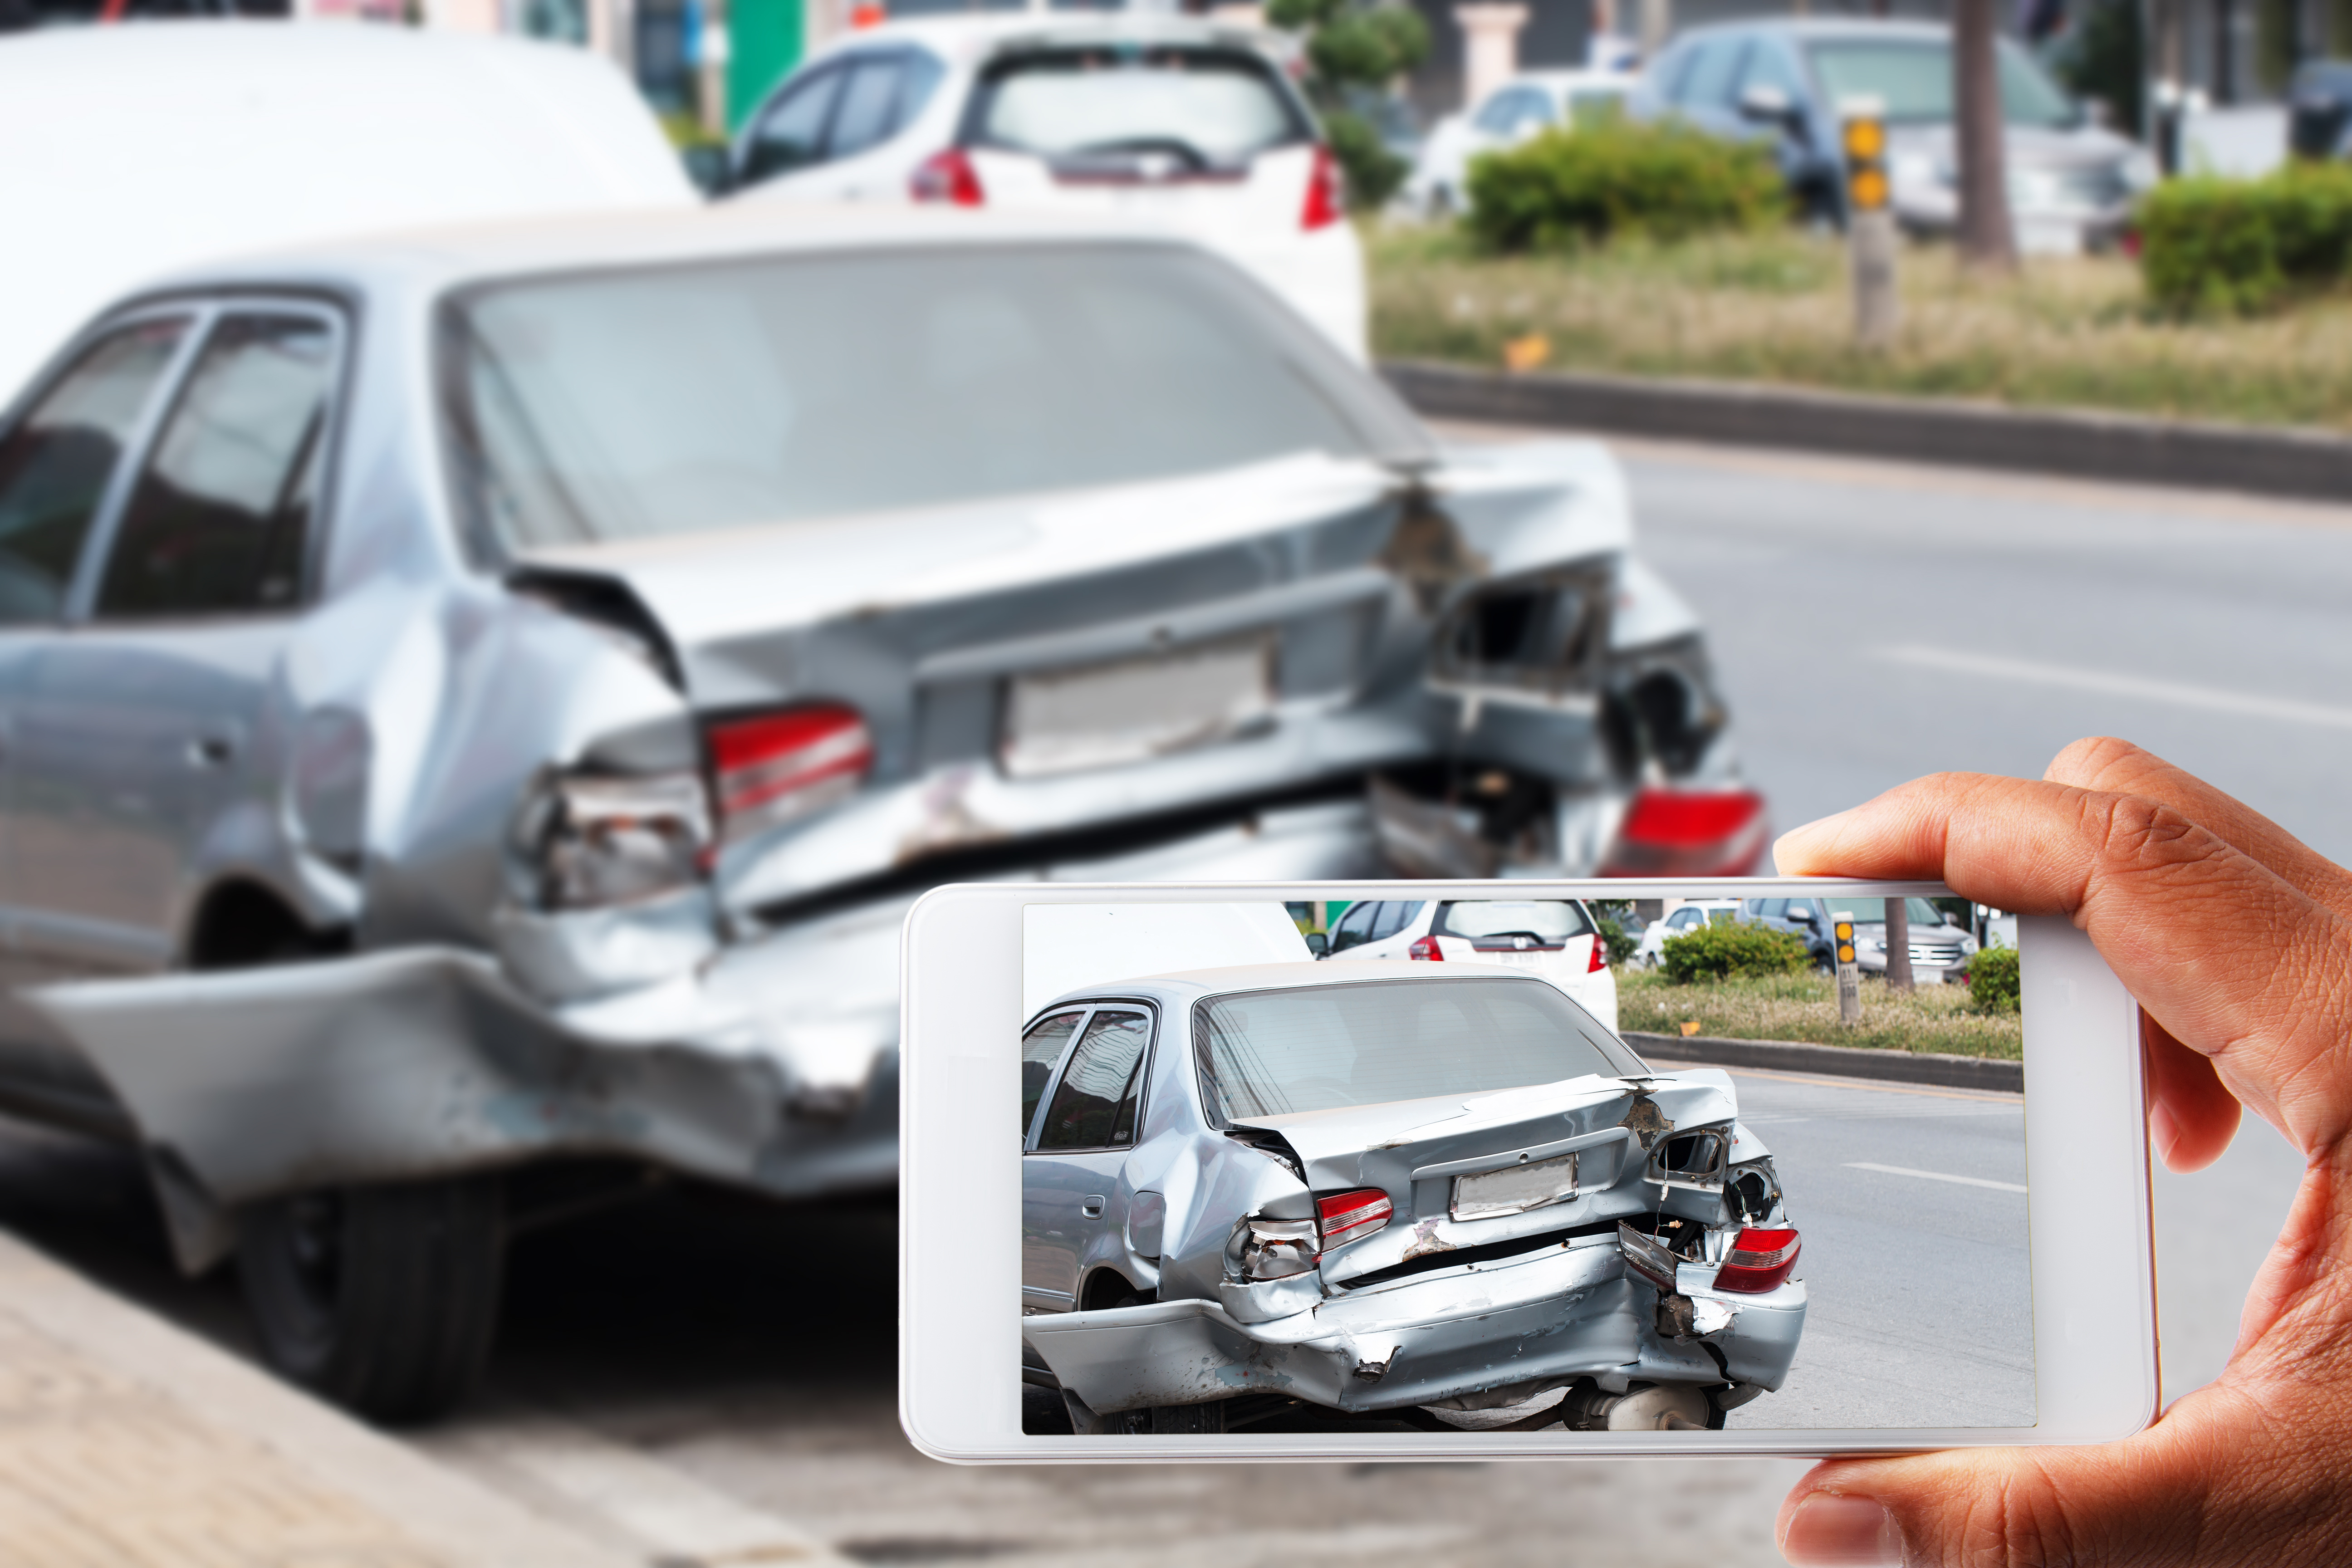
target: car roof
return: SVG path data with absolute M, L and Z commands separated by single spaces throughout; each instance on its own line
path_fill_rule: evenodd
M 968 63 L 1009 46 L 1146 42 L 1233 45 L 1278 56 L 1296 50 L 1292 39 L 1273 30 L 1166 13 L 1118 12 L 1089 15 L 1045 12 L 955 14 L 893 19 L 831 39 L 818 58 L 892 42 L 922 44 L 959 63 Z
M 1534 981 L 1549 984 L 1538 973 L 1502 965 L 1447 962 L 1441 966 L 1409 960 L 1369 960 L 1338 964 L 1319 961 L 1204 968 L 1127 978 L 1071 989 L 1036 1010 L 1041 1013 L 1094 997 L 1150 995 L 1178 1005 L 1210 995 L 1377 983 L 1429 982 L 1464 979 Z
M 1818 17 L 1767 17 L 1708 24 L 1685 29 L 1674 41 L 1707 37 L 1777 32 L 1799 40 L 1845 38 L 1947 43 L 1952 37 L 1948 26 L 1937 23 L 1891 19 Z
M 1108 241 L 1198 248 L 1160 226 L 1112 215 L 1015 214 L 947 206 L 886 204 L 797 205 L 742 201 L 707 207 L 588 214 L 524 221 L 396 231 L 266 252 L 182 270 L 141 291 L 148 296 L 255 284 L 385 285 L 433 290 L 499 279 L 773 255 L 864 249 L 958 248 L 1016 243 Z

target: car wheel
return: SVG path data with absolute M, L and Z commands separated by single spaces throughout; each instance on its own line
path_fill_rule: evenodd
M 505 1239 L 502 1186 L 494 1179 L 476 1179 L 327 1190 L 296 1194 L 253 1206 L 240 1215 L 237 1266 L 266 1361 L 282 1376 L 362 1415 L 388 1423 L 420 1422 L 446 1414 L 465 1399 L 478 1379 L 494 1334 L 501 1289 Z

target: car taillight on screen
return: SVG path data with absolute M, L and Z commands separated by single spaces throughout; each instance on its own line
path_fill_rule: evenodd
M 1302 228 L 1310 232 L 1340 221 L 1346 211 L 1342 174 L 1339 164 L 1328 147 L 1318 143 L 1315 146 L 1302 216 Z
M 984 193 L 976 171 L 967 154 L 961 148 L 948 148 L 920 163 L 909 177 L 909 195 L 918 203 L 940 203 L 975 207 L 984 205 Z
M 1690 876 L 1704 877 L 1748 875 L 1759 863 L 1769 842 L 1769 823 L 1763 796 L 1752 790 L 1686 790 L 1647 788 L 1637 794 L 1602 864 L 1601 875 L 1632 877 Z
M 1435 937 L 1432 935 L 1419 938 L 1409 945 L 1407 957 L 1411 960 L 1438 962 L 1444 961 L 1444 954 Z
M 1741 1231 L 1725 1258 L 1714 1283 L 1718 1290 L 1744 1293 L 1767 1293 L 1786 1282 L 1798 1258 L 1801 1245 L 1799 1232 L 1793 1229 L 1766 1229 L 1746 1228 Z
M 1367 1237 L 1386 1226 L 1392 1215 L 1392 1204 L 1385 1193 L 1378 1189 L 1360 1189 L 1318 1200 L 1318 1215 L 1323 1247 L 1328 1250 Z
M 1602 934 L 1597 931 L 1592 935 L 1591 952 L 1589 956 L 1587 973 L 1593 973 L 1603 972 L 1608 966 L 1606 940 Z
M 828 703 L 712 724 L 708 732 L 723 840 L 731 841 L 835 803 L 855 792 L 871 767 L 874 753 L 871 734 L 860 713 L 850 708 Z

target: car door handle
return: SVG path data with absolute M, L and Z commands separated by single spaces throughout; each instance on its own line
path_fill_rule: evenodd
M 1101 1217 L 1105 1211 L 1107 1200 L 1103 1194 L 1092 1194 L 1085 1197 L 1082 1201 L 1081 1210 L 1083 1216 L 1090 1219 Z

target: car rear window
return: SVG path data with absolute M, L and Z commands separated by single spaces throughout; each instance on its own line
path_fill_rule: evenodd
M 989 67 L 977 88 L 964 139 L 968 144 L 1034 153 L 1055 163 L 1115 162 L 1160 155 L 1201 171 L 1236 167 L 1266 149 L 1311 140 L 1311 127 L 1269 63 L 1252 53 L 1234 49 L 1132 45 L 1027 50 Z
M 1638 1058 L 1558 990 L 1535 979 L 1432 979 L 1318 986 L 1232 994 L 1207 1001 L 1196 1012 L 1196 1053 L 1204 1104 L 1221 1124 L 1262 1116 L 1507 1089 L 1594 1075 L 1637 1075 L 1645 1071 Z
M 1444 903 L 1433 928 L 1433 934 L 1457 936 L 1476 942 L 1495 938 L 1524 936 L 1552 945 L 1592 932 L 1593 926 L 1580 905 L 1571 900 L 1482 900 Z
M 1883 101 L 1886 120 L 1895 123 L 1947 123 L 1954 120 L 1954 68 L 1948 44 L 1940 40 L 1836 39 L 1813 41 L 1805 49 L 1825 98 L 1832 105 L 1856 96 L 1874 96 Z M 2004 117 L 2009 124 L 2053 129 L 2070 128 L 2080 122 L 2079 110 L 2030 57 L 2004 40 L 1998 47 Z
M 460 502 L 476 529 L 512 549 L 655 537 L 1211 472 L 1308 452 L 1408 461 L 1427 456 L 1426 438 L 1402 406 L 1315 331 L 1223 263 L 1183 247 L 1146 243 L 938 246 L 799 255 L 501 282 L 457 296 L 445 310 L 441 365 Z

